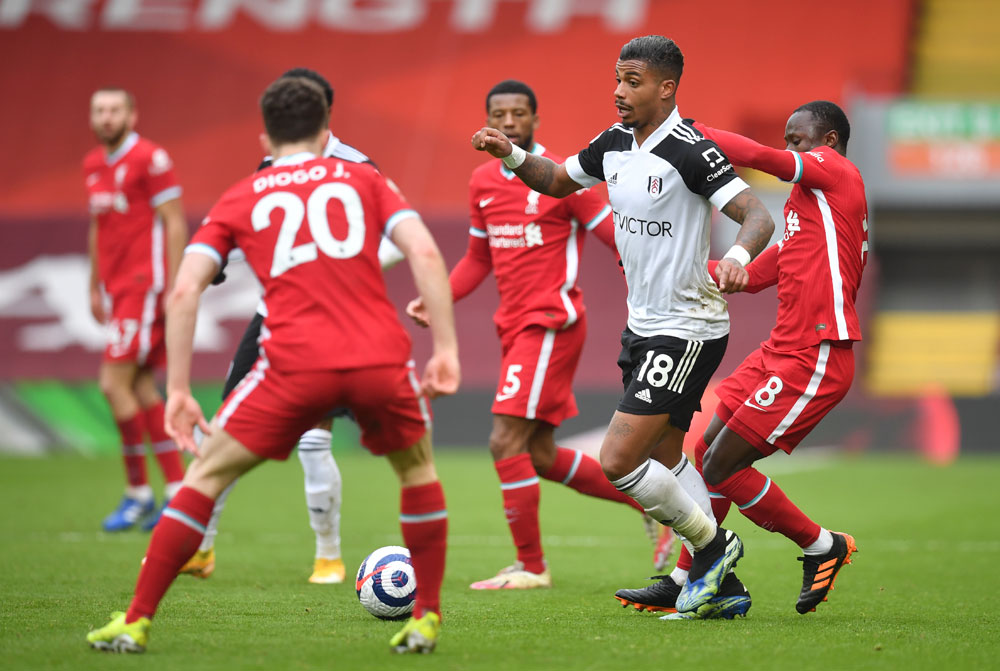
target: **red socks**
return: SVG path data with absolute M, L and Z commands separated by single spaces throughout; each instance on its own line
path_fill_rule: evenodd
M 141 617 L 152 618 L 165 593 L 176 577 L 179 570 L 198 548 L 203 536 L 214 505 L 213 500 L 189 487 L 182 487 L 164 511 L 153 532 L 143 565 L 140 571 L 134 597 L 126 615 L 126 622 L 131 623 Z
M 440 482 L 436 481 L 425 485 L 401 488 L 400 521 L 404 542 L 409 550 L 418 587 L 413 616 L 418 618 L 429 612 L 440 614 L 440 592 L 445 566 L 448 521 L 444 495 Z
M 145 458 L 145 445 L 143 437 L 144 417 L 141 412 L 128 420 L 120 420 L 116 421 L 122 441 L 122 452 L 128 484 L 133 487 L 147 485 L 148 481 Z
M 726 518 L 730 508 L 731 501 L 711 486 L 706 484 L 709 493 L 711 506 L 717 524 L 721 525 Z M 708 449 L 708 445 L 704 442 L 704 437 L 699 437 L 695 447 L 695 466 L 699 473 L 702 473 L 703 461 L 704 456 Z
M 184 475 L 184 464 L 177 446 L 166 433 L 164 426 L 164 405 L 162 401 L 143 411 L 151 444 L 167 483 L 181 482 Z
M 716 486 L 715 489 L 737 505 L 742 513 L 763 529 L 783 534 L 801 547 L 806 547 L 818 539 L 821 528 L 792 503 L 778 486 L 751 466 L 738 472 Z
M 542 477 L 563 484 L 581 493 L 595 497 L 627 504 L 641 512 L 643 508 L 629 496 L 617 490 L 606 477 L 598 461 L 578 450 L 557 447 L 557 456 L 552 466 Z
M 525 570 L 534 573 L 542 573 L 545 569 L 541 545 L 538 514 L 540 491 L 538 478 L 532 465 L 530 455 L 526 453 L 496 461 L 494 465 L 500 478 L 505 513 L 517 551 L 517 559 L 524 564 Z

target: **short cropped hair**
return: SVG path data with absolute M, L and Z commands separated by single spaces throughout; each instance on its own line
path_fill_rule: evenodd
M 532 114 L 537 113 L 537 104 L 536 97 L 532 89 L 526 84 L 518 80 L 509 79 L 500 82 L 491 89 L 486 96 L 486 110 L 489 111 L 489 106 L 491 97 L 498 94 L 522 94 L 527 97 Z
M 319 85 L 303 77 L 282 77 L 271 84 L 261 97 L 260 104 L 265 130 L 274 144 L 286 144 L 312 138 L 328 126 L 329 110 L 324 93 Z
M 817 121 L 821 134 L 825 134 L 831 130 L 837 131 L 840 142 L 846 152 L 850 134 L 850 126 L 848 118 L 842 109 L 833 102 L 822 100 L 817 100 L 799 106 L 794 112 L 806 111 L 811 113 Z
M 673 40 L 659 35 L 648 35 L 632 39 L 622 47 L 619 57 L 620 61 L 637 60 L 645 62 L 663 74 L 673 78 L 678 84 L 683 71 L 684 60 L 682 52 Z
M 314 70 L 302 67 L 297 67 L 289 70 L 281 75 L 282 78 L 293 77 L 301 77 L 309 80 L 317 84 L 322 89 L 326 99 L 328 107 L 332 107 L 334 99 L 334 90 L 329 82 L 324 77 Z
M 135 110 L 136 107 L 134 95 L 129 91 L 120 87 L 109 86 L 107 87 L 102 87 L 96 90 L 93 95 L 100 93 L 120 93 L 124 95 L 127 107 L 131 110 Z

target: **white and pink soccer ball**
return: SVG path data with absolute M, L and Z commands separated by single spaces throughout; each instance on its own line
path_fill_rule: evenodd
M 405 619 L 412 613 L 416 594 L 416 582 L 408 548 L 400 546 L 386 546 L 373 551 L 361 564 L 358 570 L 356 581 L 356 589 L 359 601 L 368 612 L 377 618 L 390 620 Z

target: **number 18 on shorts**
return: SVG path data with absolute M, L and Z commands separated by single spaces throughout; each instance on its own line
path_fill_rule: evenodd
M 700 410 L 700 400 L 709 381 L 719 365 L 725 352 L 728 336 L 716 340 L 696 341 L 669 336 L 641 337 L 626 328 L 622 335 L 622 349 L 618 361 L 622 374 L 624 394 L 618 406 L 620 412 L 639 415 L 670 414 L 670 424 L 685 431 L 689 429 L 693 413 Z

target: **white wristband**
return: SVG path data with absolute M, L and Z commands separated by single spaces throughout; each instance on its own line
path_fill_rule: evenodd
M 506 157 L 501 159 L 505 166 L 510 169 L 513 170 L 520 166 L 525 160 L 527 154 L 525 150 L 515 144 L 512 143 L 512 153 Z
M 749 264 L 752 259 L 749 252 L 739 244 L 735 244 L 726 252 L 723 258 L 730 258 L 739 261 L 744 268 Z

